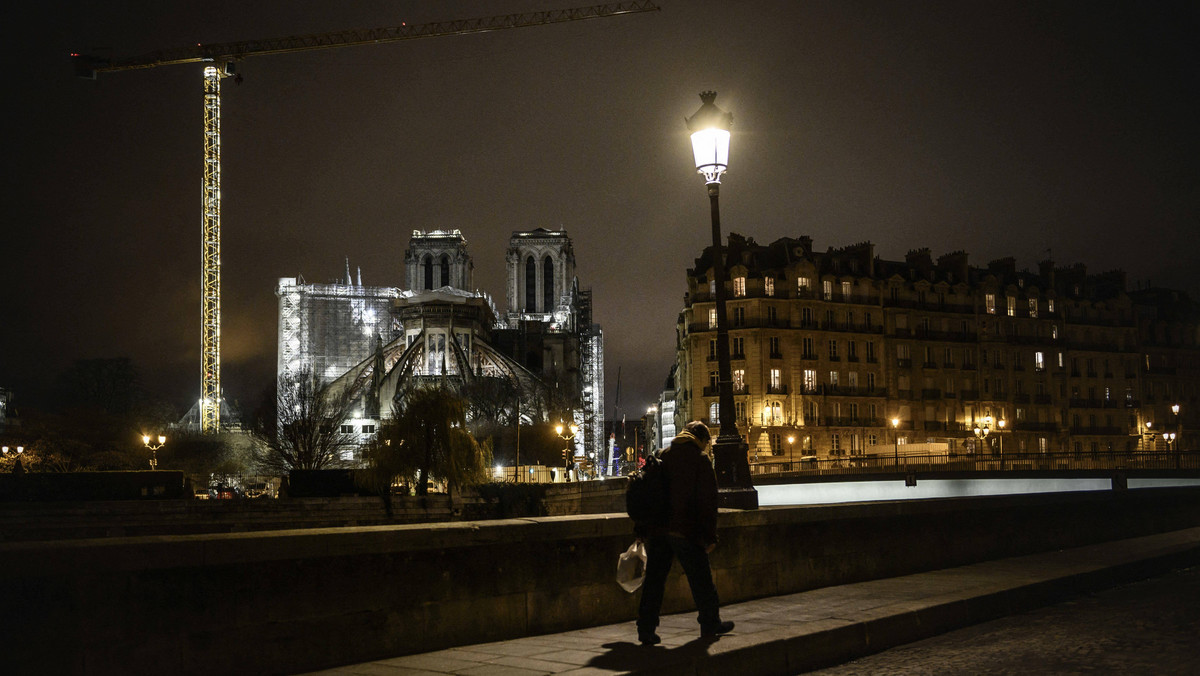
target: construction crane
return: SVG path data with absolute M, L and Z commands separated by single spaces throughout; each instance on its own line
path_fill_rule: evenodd
M 654 11 L 661 9 L 648 0 L 574 8 L 373 29 L 354 30 L 262 40 L 193 46 L 152 52 L 141 56 L 115 60 L 100 59 L 82 54 L 72 54 L 78 76 L 95 79 L 97 73 L 144 69 L 177 64 L 203 63 L 204 92 L 203 99 L 204 157 L 202 211 L 202 389 L 199 404 L 201 430 L 206 433 L 219 431 L 221 398 L 220 377 L 220 204 L 221 197 L 220 158 L 220 84 L 222 79 L 235 75 L 234 63 L 248 57 L 362 45 L 381 44 L 413 39 L 482 33 L 506 29 L 536 26 Z

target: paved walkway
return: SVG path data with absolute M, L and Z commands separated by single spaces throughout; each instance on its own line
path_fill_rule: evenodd
M 722 616 L 738 624 L 733 633 L 715 640 L 700 639 L 694 613 L 665 616 L 658 630 L 664 644 L 653 647 L 638 646 L 633 622 L 419 654 L 336 668 L 316 673 L 326 676 L 372 675 L 405 676 L 456 674 L 467 676 L 531 676 L 537 674 L 593 675 L 638 673 L 657 674 L 796 674 L 835 664 L 962 627 L 1054 603 L 1082 594 L 1200 563 L 1200 527 L 1180 531 L 1060 551 L 999 560 L 931 572 L 839 586 L 724 606 Z

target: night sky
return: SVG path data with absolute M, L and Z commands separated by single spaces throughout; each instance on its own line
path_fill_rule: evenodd
M 223 83 L 222 375 L 227 397 L 253 402 L 275 372 L 278 277 L 326 283 L 344 275 L 346 257 L 368 285 L 401 285 L 404 248 L 413 229 L 462 229 L 475 262 L 475 283 L 504 305 L 505 249 L 512 230 L 565 227 L 574 241 L 579 279 L 591 288 L 606 343 L 606 411 L 612 412 L 620 368 L 622 408 L 635 418 L 657 397 L 673 359 L 675 323 L 686 287 L 685 271 L 710 239 L 708 199 L 693 166 L 683 118 L 699 108 L 698 91 L 718 90 L 717 104 L 735 115 L 730 168 L 721 194 L 722 226 L 764 242 L 810 234 L 818 251 L 871 239 L 884 259 L 902 259 L 908 249 L 967 250 L 974 266 L 1009 254 L 1033 270 L 1049 248 L 1058 264 L 1085 263 L 1093 273 L 1122 267 L 1132 281 L 1200 291 L 1197 281 L 1200 135 L 1200 6 L 1193 2 L 917 2 L 660 0 L 661 12 L 491 33 L 248 59 L 237 66 L 245 81 Z M 146 0 L 139 2 L 45 2 L 27 20 L 6 19 L 5 223 L 0 248 L 0 387 L 15 389 L 18 403 L 36 404 L 55 374 L 76 358 L 129 356 L 149 389 L 185 409 L 199 395 L 202 66 L 181 65 L 76 80 L 67 55 L 75 50 L 122 58 L 162 48 L 580 6 L 589 0 L 192 2 Z

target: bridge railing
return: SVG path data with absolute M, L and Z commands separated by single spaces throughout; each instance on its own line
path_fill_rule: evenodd
M 750 462 L 751 473 L 758 475 L 788 472 L 803 475 L 841 475 L 872 474 L 884 472 L 952 472 L 1042 470 L 1117 470 L 1138 469 L 1161 470 L 1200 470 L 1200 452 L 1196 451 L 1172 452 L 1098 453 L 1012 453 L 979 455 L 967 454 L 917 454 L 903 455 L 869 454 L 783 460 L 759 460 Z

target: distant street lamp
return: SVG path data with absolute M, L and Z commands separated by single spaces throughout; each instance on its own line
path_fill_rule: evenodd
M 1170 407 L 1174 415 L 1175 431 L 1172 435 L 1172 440 L 1175 441 L 1176 464 L 1178 469 L 1181 465 L 1181 453 L 1179 449 L 1178 441 L 1182 440 L 1182 432 L 1180 420 L 1180 405 L 1177 403 Z
M 897 417 L 892 417 L 891 422 L 893 427 L 894 441 L 894 466 L 898 467 L 899 463 L 898 452 L 898 427 L 900 423 L 900 419 Z
M 563 450 L 564 468 L 566 475 L 565 480 L 570 481 L 570 470 L 572 463 L 570 456 L 570 441 L 576 438 L 578 431 L 578 426 L 574 424 L 566 425 L 561 421 L 555 428 L 556 434 L 564 441 L 565 445 Z
M 789 470 L 793 469 L 794 457 L 794 446 L 793 446 L 795 439 L 795 435 L 790 435 L 787 437 L 788 449 L 788 454 Z
M 710 203 L 713 251 L 713 277 L 716 307 L 719 405 L 719 432 L 713 448 L 718 484 L 723 490 L 724 505 L 746 509 L 758 508 L 757 495 L 751 483 L 747 448 L 737 431 L 733 398 L 725 291 L 726 275 L 719 214 L 719 196 L 720 180 L 728 165 L 732 115 L 715 106 L 716 91 L 706 91 L 699 94 L 703 105 L 685 122 L 690 132 L 696 168 L 705 177 Z
M 157 436 L 157 443 L 152 443 L 152 437 L 148 436 L 143 436 L 143 443 L 151 452 L 150 466 L 152 470 L 156 470 L 157 466 L 156 451 L 162 447 L 166 441 L 166 437 L 161 435 Z
M 997 420 L 998 432 L 998 442 L 1000 458 L 1000 466 L 1003 471 L 1004 465 L 1003 438 L 1003 432 L 1006 426 L 1006 419 L 1001 418 Z

